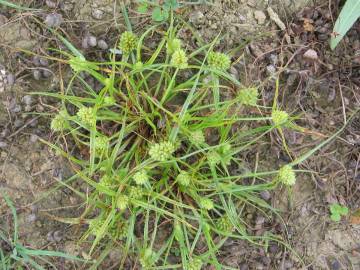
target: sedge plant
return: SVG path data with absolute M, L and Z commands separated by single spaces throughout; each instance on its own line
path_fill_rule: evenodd
M 292 127 L 292 117 L 275 106 L 267 107 L 258 105 L 259 93 L 256 87 L 246 88 L 228 72 L 232 59 L 226 54 L 215 49 L 216 40 L 190 52 L 177 35 L 173 15 L 167 30 L 158 42 L 158 46 L 150 53 L 144 42 L 160 25 L 152 26 L 141 35 L 128 31 L 122 33 L 117 46 L 123 53 L 120 60 L 112 53 L 107 62 L 94 62 L 87 59 L 71 44 L 62 37 L 70 52 L 62 52 L 73 72 L 73 76 L 62 93 L 37 93 L 60 99 L 62 105 L 57 114 L 53 116 L 51 127 L 54 133 L 65 140 L 58 140 L 56 144 L 48 144 L 74 164 L 75 176 L 86 182 L 91 189 L 86 194 L 67 185 L 86 201 L 86 207 L 81 218 L 62 219 L 73 224 L 87 224 L 86 231 L 80 241 L 91 241 L 89 256 L 102 251 L 101 260 L 115 247 L 121 248 L 123 254 L 119 269 L 123 269 L 126 257 L 131 256 L 144 269 L 200 269 L 207 264 L 219 269 L 235 269 L 223 264 L 217 255 L 228 238 L 248 240 L 251 244 L 262 245 L 270 240 L 283 241 L 276 236 L 253 236 L 248 231 L 248 221 L 243 218 L 244 209 L 248 206 L 254 207 L 260 212 L 276 211 L 258 196 L 261 191 L 275 188 L 279 185 L 292 186 L 297 181 L 294 166 L 310 156 L 324 144 L 320 144 L 310 152 L 288 164 L 270 171 L 248 170 L 241 154 L 251 149 L 270 132 Z M 103 85 L 100 91 L 93 90 L 83 77 L 84 72 Z M 236 88 L 235 96 L 224 98 L 222 93 Z M 69 149 L 70 145 L 86 154 L 81 156 L 73 149 Z M 253 179 L 250 184 L 246 179 Z M 252 110 L 259 113 L 248 113 Z

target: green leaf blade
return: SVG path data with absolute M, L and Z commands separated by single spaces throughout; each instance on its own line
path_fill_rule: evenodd
M 334 29 L 333 32 L 335 35 L 331 37 L 330 44 L 331 49 L 333 50 L 343 38 L 352 26 L 360 16 L 360 0 L 347 0 L 338 17 L 335 23 Z

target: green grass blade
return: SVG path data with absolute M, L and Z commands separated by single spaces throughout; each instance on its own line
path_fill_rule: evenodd
M 347 0 L 340 13 L 335 23 L 334 29 L 333 32 L 335 34 L 331 37 L 330 44 L 331 49 L 333 50 L 343 38 L 352 26 L 360 16 L 360 0 Z

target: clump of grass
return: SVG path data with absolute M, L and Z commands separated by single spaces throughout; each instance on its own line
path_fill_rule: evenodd
M 202 265 L 210 264 L 219 269 L 232 269 L 221 264 L 217 255 L 227 238 L 246 239 L 254 244 L 262 244 L 263 237 L 253 237 L 246 232 L 247 223 L 242 216 L 244 206 L 249 205 L 261 209 L 273 209 L 257 195 L 263 190 L 275 188 L 277 184 L 292 185 L 296 182 L 294 164 L 286 165 L 279 170 L 263 172 L 239 173 L 244 168 L 241 153 L 249 150 L 263 137 L 275 129 L 281 131 L 282 126 L 291 126 L 291 117 L 284 111 L 257 105 L 258 93 L 257 88 L 245 88 L 227 72 L 231 64 L 230 56 L 214 50 L 215 41 L 194 51 L 188 51 L 176 37 L 176 31 L 172 20 L 170 26 L 153 52 L 143 51 L 145 40 L 157 26 L 152 27 L 139 37 L 131 32 L 124 32 L 120 38 L 119 46 L 124 52 L 121 62 L 112 55 L 109 61 L 101 63 L 88 61 L 72 46 L 68 46 L 74 55 L 66 54 L 74 74 L 64 94 L 45 94 L 62 99 L 62 107 L 51 123 L 52 130 L 81 149 L 88 149 L 89 157 L 84 160 L 64 151 L 64 145 L 51 145 L 77 166 L 76 175 L 88 183 L 91 188 L 89 194 L 76 193 L 86 198 L 87 206 L 82 218 L 88 225 L 88 229 L 81 240 L 94 236 L 90 253 L 95 249 L 103 238 L 110 240 L 107 250 L 116 245 L 122 248 L 125 260 L 127 254 L 131 254 L 138 258 L 138 263 L 145 269 L 201 269 Z M 81 73 L 88 73 L 104 86 L 97 93 L 81 78 Z M 222 98 L 222 92 L 231 87 L 237 89 L 237 95 L 229 99 Z M 254 108 L 261 116 L 243 115 L 244 108 Z M 81 84 L 84 90 L 81 95 L 74 93 L 73 88 L 75 82 Z M 243 180 L 250 177 L 254 179 L 254 183 L 247 186 Z M 179 256 L 174 255 L 174 250 L 178 250 Z M 233 127 L 243 127 L 236 131 Z M 267 240 L 277 238 L 268 236 Z

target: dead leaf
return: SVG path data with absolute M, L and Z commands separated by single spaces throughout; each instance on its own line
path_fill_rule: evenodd
M 360 225 L 360 209 L 357 210 L 353 213 L 352 214 L 350 217 L 350 223 L 354 225 Z
M 312 23 L 312 20 L 308 19 L 305 18 L 303 23 L 303 27 L 306 32 L 314 32 L 315 28 Z

